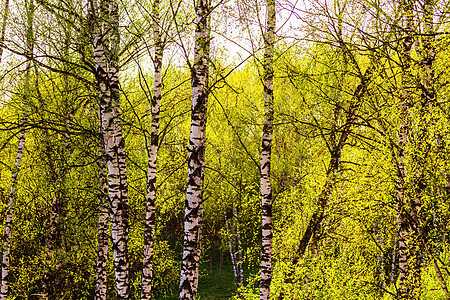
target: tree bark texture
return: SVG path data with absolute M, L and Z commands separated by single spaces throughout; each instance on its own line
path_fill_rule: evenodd
M 109 228 L 109 212 L 108 189 L 108 182 L 106 170 L 106 163 L 105 150 L 102 135 L 99 140 L 98 171 L 99 196 L 98 236 L 97 238 L 98 244 L 97 248 L 96 281 L 95 300 L 106 300 L 107 295 L 106 276 L 106 271 L 108 256 Z M 101 119 L 100 108 L 99 111 L 99 132 L 101 132 Z
M 420 291 L 420 279 L 421 253 L 419 243 L 417 216 L 417 208 L 420 207 L 420 200 L 412 198 L 411 192 L 408 188 L 407 177 L 407 159 L 408 153 L 410 129 L 411 125 L 410 110 L 413 104 L 413 95 L 412 90 L 414 83 L 411 72 L 412 63 L 411 52 L 414 41 L 413 35 L 414 29 L 414 0 L 404 0 L 400 4 L 403 26 L 403 36 L 401 53 L 402 81 L 400 105 L 401 111 L 401 123 L 399 131 L 399 142 L 397 164 L 397 199 L 399 238 L 399 286 L 397 292 L 397 299 L 408 299 L 417 298 Z
M 126 163 L 125 142 L 123 138 L 120 117 L 119 71 L 119 47 L 120 43 L 119 26 L 119 17 L 118 4 L 116 0 L 109 0 L 110 25 L 109 23 L 110 36 L 109 66 L 109 82 L 110 98 L 100 98 L 103 116 L 102 121 L 103 133 L 108 171 L 108 182 L 110 205 L 111 226 L 112 240 L 112 247 L 114 258 L 115 277 L 118 299 L 129 299 L 129 294 L 130 290 L 129 283 L 128 239 L 129 223 L 128 216 L 129 212 L 128 197 L 128 190 L 126 170 Z
M 271 171 L 271 147 L 273 132 L 274 109 L 273 108 L 273 79 L 274 75 L 273 68 L 276 19 L 275 0 L 266 0 L 266 26 L 264 38 L 265 45 L 264 62 L 264 96 L 265 118 L 263 128 L 260 169 L 260 184 L 262 204 L 262 233 L 261 266 L 260 299 L 265 300 L 270 299 L 270 286 L 272 278 L 272 240 L 273 236 L 272 213 L 272 204 Z
M 147 199 L 146 204 L 146 216 L 144 236 L 144 249 L 143 270 L 141 300 L 151 299 L 152 281 L 153 250 L 154 244 L 154 236 L 156 224 L 155 207 L 156 196 L 157 164 L 157 157 L 159 141 L 159 128 L 160 108 L 162 81 L 162 70 L 163 48 L 161 38 L 161 34 L 159 14 L 159 0 L 155 0 L 153 4 L 153 29 L 155 53 L 154 56 L 154 94 L 151 103 L 151 140 L 148 152 Z
M 206 117 L 208 94 L 208 78 L 209 74 L 208 69 L 210 36 L 209 25 L 209 0 L 198 0 L 194 2 L 196 18 L 195 19 L 195 37 L 194 60 L 191 73 L 192 77 L 191 81 L 192 91 L 191 125 L 189 145 L 188 174 L 186 194 L 184 224 L 184 236 L 182 262 L 180 278 L 179 295 L 179 299 L 194 299 L 197 294 L 198 272 L 200 252 L 200 247 L 201 231 L 203 212 L 203 188 L 205 157 L 206 127 Z
M 99 105 L 101 113 L 102 134 L 104 142 L 106 162 L 108 173 L 108 191 L 110 206 L 112 249 L 114 257 L 114 265 L 117 296 L 118 300 L 129 299 L 129 291 L 128 232 L 129 228 L 128 219 L 128 191 L 126 171 L 126 159 L 124 142 L 120 120 L 119 79 L 118 59 L 120 39 L 119 32 L 118 5 L 115 0 L 100 1 L 100 17 L 96 0 L 91 0 L 91 12 L 92 38 L 96 71 L 97 85 L 99 92 Z M 109 32 L 110 49 L 107 49 L 106 37 Z M 101 29 L 104 25 L 106 27 L 103 33 Z M 103 20 L 109 21 L 103 24 Z
M 97 255 L 96 274 L 97 272 L 95 298 L 97 300 L 106 300 L 107 289 L 106 282 L 106 268 L 108 249 L 109 230 L 108 217 L 109 213 L 108 190 L 108 181 L 106 171 L 106 157 L 103 133 L 103 129 L 102 122 L 103 118 L 102 113 L 102 108 L 99 103 L 98 113 L 99 121 L 99 131 L 100 135 L 99 144 L 99 156 L 98 160 L 99 174 L 99 187 L 100 191 L 99 198 L 99 217 L 98 238 Z M 107 73 L 107 64 L 105 44 L 102 30 L 104 25 L 99 16 L 99 9 L 97 0 L 89 0 L 89 13 L 91 26 L 92 42 L 96 67 L 97 90 L 99 99 L 104 98 L 109 98 L 108 80 Z M 101 15 L 105 15 L 105 1 L 101 2 L 102 11 Z M 106 199 L 107 203 L 103 203 Z

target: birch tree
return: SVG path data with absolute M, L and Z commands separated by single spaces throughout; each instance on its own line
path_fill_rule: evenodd
M 98 164 L 98 191 L 99 205 L 98 214 L 99 212 L 98 221 L 97 253 L 96 274 L 97 272 L 96 279 L 95 300 L 106 300 L 107 292 L 107 288 L 106 284 L 107 280 L 106 276 L 108 255 L 109 227 L 108 215 L 109 213 L 108 184 L 106 169 L 106 158 L 103 137 L 99 137 Z M 101 113 L 99 108 L 99 134 L 101 131 Z
M 195 38 L 194 59 L 191 72 L 192 76 L 191 81 L 192 95 L 191 118 L 191 126 L 189 144 L 188 173 L 185 207 L 184 222 L 184 233 L 182 262 L 180 278 L 180 284 L 179 299 L 193 299 L 196 297 L 198 288 L 198 272 L 201 246 L 200 244 L 203 212 L 203 188 L 205 161 L 206 133 L 206 117 L 208 94 L 208 82 L 209 74 L 208 69 L 210 42 L 210 31 L 209 16 L 210 12 L 210 0 L 198 0 L 194 1 L 195 17 Z
M 105 172 L 106 166 L 106 161 L 105 146 L 104 141 L 102 120 L 103 122 L 102 108 L 99 103 L 98 113 L 100 138 L 99 141 L 99 159 L 98 163 L 99 169 L 99 208 L 97 262 L 96 267 L 97 271 L 95 298 L 101 300 L 106 299 L 106 267 L 108 247 L 108 219 L 109 204 L 106 208 L 102 205 L 107 205 L 104 200 L 105 195 L 100 194 L 103 192 L 108 192 L 107 187 L 108 184 Z M 96 74 L 98 95 L 99 99 L 109 97 L 107 71 L 107 65 L 105 43 L 102 30 L 104 25 L 102 21 L 98 15 L 99 11 L 97 0 L 90 0 L 89 7 L 90 28 L 92 36 L 92 44 L 94 52 L 94 59 L 96 66 Z M 105 8 L 105 1 L 101 1 L 102 15 L 106 15 Z
M 148 151 L 148 164 L 147 187 L 146 211 L 144 235 L 144 252 L 143 271 L 141 299 L 151 299 L 153 255 L 154 237 L 156 222 L 155 212 L 157 164 L 157 157 L 159 142 L 159 129 L 160 107 L 162 83 L 162 73 L 163 45 L 161 35 L 160 16 L 159 12 L 160 8 L 160 0 L 154 0 L 152 8 L 153 30 L 153 39 L 155 48 L 153 61 L 154 67 L 154 85 L 153 96 L 151 102 L 151 128 L 150 147 Z
M 120 43 L 118 3 L 113 0 L 100 2 L 100 8 L 95 0 L 91 0 L 90 5 L 91 22 L 93 27 L 92 37 L 94 56 L 96 67 L 97 86 L 99 91 L 99 105 L 101 113 L 101 123 L 108 173 L 108 191 L 109 195 L 112 239 L 112 248 L 114 256 L 114 267 L 118 299 L 129 299 L 129 273 L 128 250 L 128 195 L 125 148 L 120 119 L 119 68 L 119 47 Z M 105 42 L 106 34 L 109 34 L 110 45 L 108 50 Z M 103 32 L 99 30 L 102 26 L 102 20 L 107 20 L 105 25 L 107 29 Z
M 29 0 L 25 2 L 26 14 L 26 25 L 25 38 L 27 58 L 25 69 L 24 80 L 23 113 L 21 125 L 21 131 L 19 137 L 17 150 L 14 165 L 12 169 L 11 186 L 10 184 L 9 201 L 6 215 L 5 226 L 5 231 L 3 243 L 2 271 L 0 295 L 0 299 L 5 300 L 7 299 L 10 282 L 10 260 L 12 235 L 14 216 L 14 208 L 17 197 L 17 189 L 18 177 L 23 157 L 26 137 L 25 136 L 25 130 L 28 123 L 28 104 L 30 96 L 31 67 L 34 43 L 33 30 L 34 4 L 34 0 Z M 6 1 L 2 31 L 1 36 L 2 40 L 0 42 L 3 43 L 4 39 L 5 29 L 8 11 L 8 1 Z M 3 49 L 3 45 L 0 45 L 0 49 Z M 1 60 L 1 52 L 0 54 L 0 62 Z
M 273 70 L 276 17 L 275 0 L 266 0 L 266 24 L 264 38 L 265 47 L 263 67 L 264 71 L 264 97 L 265 119 L 263 129 L 260 166 L 260 184 L 262 204 L 262 237 L 260 299 L 263 300 L 270 299 L 270 285 L 272 277 L 272 239 L 273 235 L 272 214 L 272 201 L 271 174 L 270 170 L 271 162 L 271 147 L 273 132 L 274 111 L 273 104 L 273 94 L 274 96 L 273 83 L 274 72 Z
M 125 146 L 122 131 L 120 116 L 119 69 L 119 47 L 120 43 L 119 26 L 119 14 L 118 3 L 114 0 L 109 1 L 109 27 L 110 33 L 109 76 L 108 80 L 109 86 L 110 98 L 100 98 L 100 105 L 103 113 L 102 122 L 104 140 L 108 171 L 110 208 L 111 216 L 111 226 L 115 273 L 117 289 L 118 299 L 128 299 L 130 290 L 129 283 L 128 240 L 129 223 L 128 222 L 128 190 L 126 170 L 126 161 Z
M 413 195 L 408 191 L 407 172 L 408 148 L 410 144 L 411 125 L 410 110 L 413 105 L 414 99 L 413 89 L 414 81 L 411 71 L 412 65 L 412 60 L 411 53 L 414 41 L 414 0 L 404 0 L 399 4 L 403 34 L 400 56 L 401 62 L 401 92 L 400 97 L 401 123 L 399 129 L 399 136 L 397 160 L 397 191 L 398 213 L 399 241 L 399 287 L 397 291 L 397 299 L 408 299 L 417 297 L 419 281 L 421 260 L 420 255 L 417 250 L 417 224 L 409 217 L 416 213 L 418 204 L 409 198 Z

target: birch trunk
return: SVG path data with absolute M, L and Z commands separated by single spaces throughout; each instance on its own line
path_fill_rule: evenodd
M 262 205 L 262 237 L 261 260 L 260 300 L 266 300 L 270 298 L 270 286 L 272 278 L 272 240 L 273 234 L 272 227 L 272 205 L 271 174 L 270 170 L 271 162 L 271 144 L 272 142 L 274 113 L 273 106 L 273 59 L 275 36 L 276 17 L 275 0 L 266 0 L 266 29 L 264 39 L 265 44 L 264 63 L 264 95 L 265 119 L 263 129 L 261 152 L 260 173 L 260 182 Z
M 241 246 L 240 231 L 239 224 L 237 220 L 237 211 L 236 206 L 237 205 L 233 204 L 233 218 L 229 221 L 225 212 L 225 220 L 226 230 L 229 248 L 232 265 L 235 278 L 236 284 L 238 288 L 242 286 L 244 282 L 243 269 L 243 260 Z M 230 228 L 230 223 L 231 225 L 231 231 Z
M 234 238 L 232 233 L 230 233 L 229 224 L 226 214 L 225 212 L 225 223 L 226 231 L 228 242 L 229 250 L 234 274 L 237 284 L 238 274 L 236 259 L 236 255 L 234 242 L 233 240 Z
M 25 128 L 27 124 L 28 115 L 26 106 L 27 98 L 24 102 L 24 111 L 22 121 L 22 131 L 19 137 L 18 146 L 15 159 L 14 167 L 12 171 L 12 174 L 8 205 L 5 223 L 5 230 L 3 246 L 2 269 L 2 278 L 0 294 L 0 300 L 6 300 L 7 298 L 9 283 L 10 255 L 11 250 L 12 230 L 14 214 L 14 208 L 17 196 L 17 183 L 25 145 Z M 25 75 L 27 83 L 29 80 L 29 69 L 27 65 L 27 70 Z
M 100 103 L 108 101 L 109 95 L 107 71 L 107 63 L 104 37 L 101 29 L 104 25 L 101 17 L 98 16 L 99 12 L 97 0 L 89 0 L 89 14 L 92 38 L 92 42 L 96 67 L 95 75 L 97 80 L 97 87 L 99 102 L 99 130 L 100 134 L 99 147 L 99 158 L 98 162 L 99 172 L 99 188 L 101 189 L 99 197 L 99 216 L 98 239 L 96 273 L 97 273 L 95 299 L 98 300 L 106 300 L 106 267 L 108 248 L 108 240 L 109 236 L 108 231 L 109 227 L 108 222 L 109 205 L 103 201 L 108 201 L 108 181 L 106 171 L 106 157 L 103 133 L 103 109 Z M 101 1 L 102 15 L 105 15 L 105 1 Z
M 118 28 L 118 4 L 113 0 L 100 1 L 100 16 L 98 16 L 98 5 L 96 0 L 90 0 L 90 12 L 92 31 L 92 39 L 96 72 L 97 85 L 99 93 L 99 105 L 102 117 L 101 122 L 102 132 L 105 150 L 106 163 L 108 172 L 108 195 L 110 203 L 110 209 L 112 244 L 114 259 L 114 265 L 117 296 L 118 300 L 129 299 L 129 284 L 128 241 L 128 192 L 126 172 L 126 163 L 125 148 L 120 121 L 118 63 L 118 58 L 120 38 Z M 106 45 L 106 33 L 109 33 L 111 48 L 108 52 Z M 100 31 L 103 26 L 107 27 L 105 32 Z M 109 20 L 106 24 L 99 20 Z
M 23 110 L 23 114 L 21 128 L 15 160 L 12 170 L 11 183 L 9 197 L 9 201 L 7 209 L 5 224 L 5 231 L 3 244 L 2 265 L 2 271 L 0 293 L 0 300 L 6 300 L 7 298 L 10 280 L 9 282 L 10 259 L 12 235 L 14 215 L 14 210 L 17 197 L 17 182 L 24 151 L 26 137 L 25 136 L 25 132 L 28 121 L 28 102 L 30 95 L 30 83 L 31 57 L 33 54 L 33 49 L 34 45 L 33 32 L 34 1 L 32 0 L 30 2 L 26 2 L 27 18 L 26 40 L 27 54 L 28 55 L 26 65 L 25 76 Z M 0 51 L 3 51 L 3 45 L 5 33 L 5 29 L 9 6 L 8 0 L 5 0 L 5 6 L 4 17 L 2 26 Z M 0 63 L 1 61 L 2 52 L 0 52 Z
M 240 228 L 238 220 L 236 220 L 236 248 L 237 246 L 236 253 L 237 273 L 238 277 L 237 275 L 236 282 L 238 287 L 242 287 L 244 285 L 244 281 L 243 260 L 242 245 L 241 243 Z M 235 214 L 237 217 L 237 211 L 235 207 Z
M 99 194 L 99 205 L 98 228 L 98 234 L 97 241 L 98 239 L 97 256 L 96 272 L 97 274 L 96 281 L 95 300 L 106 300 L 107 293 L 106 278 L 106 268 L 108 256 L 109 227 L 108 216 L 109 212 L 108 185 L 106 170 L 106 159 L 103 141 L 103 137 L 100 137 L 99 142 L 98 172 Z M 99 130 L 101 133 L 101 114 L 99 108 Z
M 206 124 L 206 117 L 208 94 L 208 79 L 209 75 L 208 68 L 210 36 L 209 27 L 209 0 L 199 0 L 194 2 L 196 15 L 195 22 L 195 37 L 194 60 L 192 68 L 192 79 L 191 83 L 192 89 L 191 123 L 188 165 L 188 177 L 187 182 L 184 223 L 184 236 L 182 262 L 180 278 L 179 295 L 179 299 L 194 299 L 197 294 L 198 273 L 200 250 L 201 231 L 203 211 L 203 187 L 205 158 Z
M 129 223 L 128 218 L 129 207 L 128 204 L 128 191 L 126 169 L 126 165 L 125 142 L 122 135 L 122 129 L 120 119 L 119 68 L 119 47 L 120 43 L 119 26 L 119 18 L 118 3 L 114 0 L 109 0 L 109 27 L 110 35 L 109 68 L 109 84 L 110 98 L 100 98 L 103 115 L 102 124 L 105 149 L 107 160 L 111 223 L 112 244 L 114 259 L 115 278 L 118 300 L 129 299 L 130 294 L 129 279 L 128 242 Z
M 400 100 L 401 112 L 401 123 L 399 133 L 399 142 L 397 164 L 397 199 L 399 238 L 399 287 L 397 291 L 397 299 L 409 299 L 417 297 L 420 283 L 420 256 L 417 250 L 418 242 L 416 217 L 414 222 L 411 217 L 415 214 L 416 205 L 411 193 L 413 191 L 408 191 L 406 179 L 407 177 L 407 161 L 411 120 L 410 122 L 409 111 L 413 102 L 411 89 L 414 85 L 414 80 L 411 74 L 411 68 L 412 64 L 411 51 L 413 44 L 413 20 L 414 0 L 403 0 L 400 5 L 402 16 L 404 35 L 402 43 L 402 50 L 401 54 L 402 64 L 402 95 Z
M 156 222 L 155 209 L 157 172 L 157 156 L 159 141 L 159 128 L 160 108 L 162 81 L 162 70 L 163 48 L 161 37 L 159 10 L 160 0 L 155 0 L 153 4 L 153 28 L 155 52 L 154 57 L 154 94 L 152 99 L 151 108 L 152 119 L 151 126 L 151 141 L 148 153 L 148 167 L 147 190 L 146 215 L 146 219 L 144 235 L 144 252 L 143 267 L 142 288 L 141 299 L 151 299 L 152 281 L 153 252 L 154 242 L 154 237 Z

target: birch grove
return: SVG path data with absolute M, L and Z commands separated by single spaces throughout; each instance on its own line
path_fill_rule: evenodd
M 450 104 L 449 98 L 450 58 L 448 0 L 403 0 L 399 2 L 355 0 L 258 1 L 154 0 L 127 2 L 114 0 L 62 1 L 2 0 L 0 36 L 0 206 L 3 234 L 1 299 L 309 299 L 449 299 L 449 286 Z

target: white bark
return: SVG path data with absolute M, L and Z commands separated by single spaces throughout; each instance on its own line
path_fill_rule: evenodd
M 129 229 L 128 216 L 129 209 L 128 202 L 128 191 L 126 169 L 126 159 L 125 148 L 120 119 L 119 68 L 119 43 L 120 45 L 118 3 L 114 0 L 109 0 L 109 12 L 110 16 L 109 20 L 110 42 L 111 44 L 109 54 L 109 84 L 110 98 L 105 98 L 106 101 L 100 103 L 103 115 L 102 123 L 108 172 L 108 182 L 110 205 L 111 227 L 114 262 L 117 296 L 119 300 L 128 299 L 130 290 L 129 283 L 128 240 L 128 233 Z
M 99 171 L 99 216 L 98 239 L 96 273 L 97 273 L 95 299 L 98 300 L 106 300 L 106 294 L 107 290 L 106 283 L 106 268 L 108 248 L 109 228 L 108 220 L 109 208 L 109 203 L 103 203 L 108 200 L 108 183 L 106 171 L 106 157 L 103 133 L 103 129 L 102 122 L 103 118 L 102 113 L 102 108 L 99 102 L 99 131 L 101 135 L 99 143 L 99 159 L 98 163 Z M 89 11 L 94 57 L 96 65 L 97 88 L 100 101 L 98 102 L 107 101 L 101 99 L 109 98 L 109 94 L 107 72 L 107 61 L 106 56 L 105 43 L 102 37 L 102 32 L 103 22 L 100 22 L 99 11 L 97 0 L 89 0 Z M 103 0 L 101 3 L 102 8 L 106 5 Z
M 129 299 L 129 274 L 128 251 L 128 232 L 129 228 L 128 221 L 128 192 L 126 170 L 126 161 L 125 148 L 120 119 L 118 58 L 120 39 L 118 27 L 118 3 L 114 0 L 102 1 L 99 8 L 101 16 L 98 16 L 98 6 L 96 0 L 91 0 L 90 10 L 92 30 L 92 38 L 96 71 L 97 85 L 99 92 L 99 105 L 102 117 L 101 122 L 108 174 L 108 189 L 110 205 L 111 228 L 117 296 L 118 300 Z M 109 33 L 111 46 L 107 52 L 105 33 Z M 105 32 L 100 31 L 103 24 L 98 20 L 107 20 Z
M 188 176 L 186 194 L 186 202 L 184 222 L 184 235 L 182 264 L 180 278 L 180 288 L 179 299 L 194 299 L 197 294 L 201 231 L 203 211 L 203 186 L 205 159 L 206 119 L 206 114 L 208 94 L 208 70 L 209 48 L 210 39 L 209 34 L 209 1 L 205 0 L 197 0 L 195 4 L 196 17 L 195 22 L 196 28 L 195 37 L 194 60 L 192 68 L 192 96 L 190 140 L 188 166 Z
M 108 255 L 109 227 L 108 215 L 109 215 L 108 183 L 106 171 L 106 160 L 103 142 L 103 136 L 99 140 L 98 175 L 99 191 L 98 195 L 99 199 L 98 234 L 97 259 L 96 270 L 97 274 L 96 281 L 95 300 L 106 300 L 107 293 L 106 278 L 106 271 Z M 101 119 L 100 108 L 99 111 L 99 130 L 101 133 Z
M 146 219 L 144 235 L 144 251 L 143 270 L 141 300 L 151 299 L 152 279 L 154 236 L 156 224 L 155 207 L 156 196 L 157 166 L 157 157 L 159 141 L 159 128 L 160 108 L 162 81 L 162 70 L 163 48 L 161 38 L 161 34 L 159 14 L 159 0 L 155 0 L 153 4 L 153 28 L 155 52 L 154 59 L 154 93 L 151 105 L 152 120 L 151 125 L 151 140 L 148 155 L 147 196 L 146 209 Z
M 266 29 L 264 39 L 265 43 L 264 64 L 264 83 L 265 117 L 262 140 L 260 170 L 260 183 L 262 203 L 262 248 L 261 267 L 260 300 L 268 300 L 270 297 L 270 286 L 272 278 L 272 239 L 273 235 L 272 224 L 272 203 L 271 174 L 270 170 L 271 162 L 271 148 L 273 129 L 273 57 L 275 37 L 276 15 L 275 4 L 275 0 L 266 0 L 266 6 L 267 12 Z

